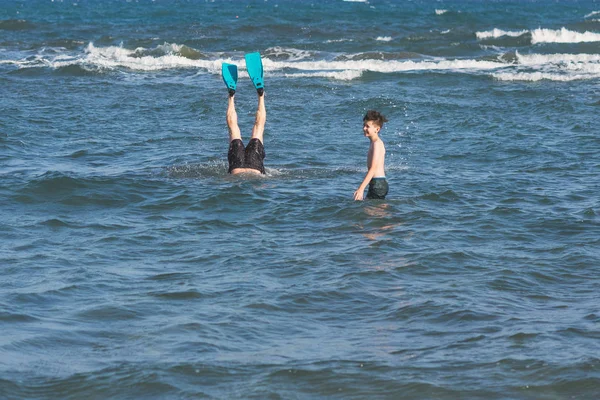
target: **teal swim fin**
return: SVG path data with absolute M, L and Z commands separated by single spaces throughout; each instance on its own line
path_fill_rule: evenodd
M 223 63 L 222 66 L 222 76 L 224 81 L 226 85 L 229 90 L 230 96 L 235 92 L 237 84 L 238 74 L 237 66 L 233 64 Z
M 257 52 L 253 53 L 249 53 L 245 55 L 246 65 L 248 73 L 257 91 L 261 91 L 261 93 L 264 88 L 263 73 L 263 67 L 261 58 L 260 53 Z

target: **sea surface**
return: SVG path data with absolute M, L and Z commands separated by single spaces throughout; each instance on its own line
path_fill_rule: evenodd
M 477 1 L 115 0 L 0 0 L 0 399 L 600 399 L 600 1 Z M 256 95 L 245 69 L 244 54 L 259 51 L 264 59 L 267 113 L 265 177 L 227 175 L 227 92 L 220 73 L 223 61 L 239 65 L 237 107 L 243 138 L 249 139 L 256 108 Z M 355 202 L 351 197 L 365 175 L 369 141 L 362 134 L 362 117 L 368 109 L 380 110 L 389 120 L 380 134 L 387 148 L 385 168 L 391 191 L 385 200 Z

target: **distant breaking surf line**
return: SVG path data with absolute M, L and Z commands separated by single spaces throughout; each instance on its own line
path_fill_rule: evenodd
M 292 49 L 275 48 L 270 51 L 275 55 L 275 59 L 263 57 L 263 66 L 270 76 L 327 78 L 345 81 L 349 81 L 361 78 L 366 72 L 389 74 L 411 72 L 429 72 L 442 71 L 489 75 L 499 80 L 520 80 L 529 81 L 542 80 L 569 81 L 581 79 L 587 80 L 600 78 L 600 54 L 522 54 L 516 51 L 514 61 L 507 61 L 499 55 L 496 60 L 464 59 L 413 59 L 409 60 L 353 59 L 340 60 L 312 59 L 317 53 Z M 77 64 L 86 70 L 95 71 L 123 69 L 134 71 L 156 71 L 178 69 L 206 70 L 209 74 L 220 75 L 222 62 L 242 64 L 238 56 L 225 56 L 221 53 L 203 53 L 204 59 L 188 58 L 183 55 L 195 49 L 181 51 L 185 48 L 181 45 L 166 43 L 150 49 L 143 48 L 127 49 L 119 46 L 96 47 L 91 42 L 80 54 L 43 54 L 18 60 L 0 60 L 0 64 L 13 64 L 19 68 L 50 68 L 57 69 Z M 288 54 L 291 58 L 281 61 L 281 56 Z M 239 76 L 243 76 L 247 73 L 241 67 Z M 352 59 L 352 54 L 345 55 Z
M 562 29 L 556 30 L 540 28 L 532 30 L 510 31 L 494 28 L 493 30 L 480 32 L 476 32 L 476 36 L 478 40 L 494 39 L 506 36 L 509 37 L 519 37 L 526 34 L 531 34 L 531 44 L 544 43 L 570 43 L 593 42 L 600 42 L 600 33 L 598 33 L 587 31 L 583 33 L 569 30 L 563 27 Z

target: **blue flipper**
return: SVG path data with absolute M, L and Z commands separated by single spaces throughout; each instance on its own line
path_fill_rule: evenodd
M 222 66 L 222 76 L 225 83 L 231 94 L 231 91 L 235 92 L 237 84 L 238 74 L 237 66 L 233 64 L 223 63 Z
M 254 53 L 249 53 L 245 55 L 246 65 L 248 73 L 254 85 L 254 87 L 258 90 L 264 89 L 263 72 L 263 67 L 261 58 L 260 53 L 256 52 Z

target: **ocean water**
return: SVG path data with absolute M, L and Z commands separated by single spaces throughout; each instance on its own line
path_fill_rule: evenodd
M 600 1 L 341 1 L 248 0 L 244 1 L 0 0 L 0 399 L 240 399 L 598 399 L 600 395 Z M 261 51 L 265 69 L 267 111 L 265 177 L 244 177 L 227 175 L 226 89 L 219 74 L 222 62 L 238 63 L 240 75 L 236 97 L 242 136 L 249 138 L 257 97 L 244 68 L 244 53 Z M 351 197 L 365 175 L 368 140 L 362 135 L 362 117 L 367 109 L 378 109 L 390 119 L 380 134 L 387 147 L 386 173 L 391 188 L 387 200 L 354 202 Z

